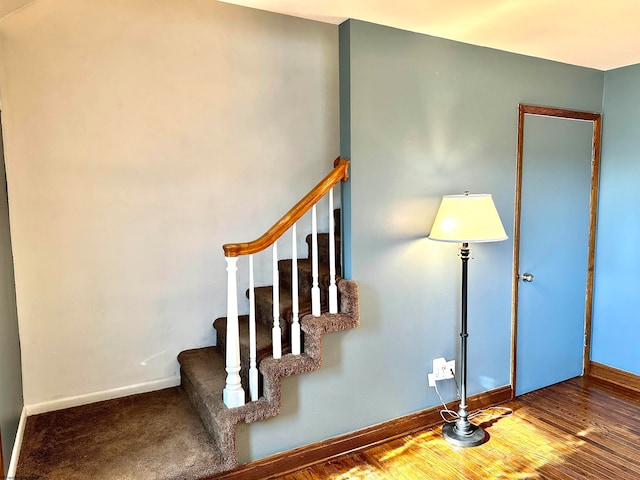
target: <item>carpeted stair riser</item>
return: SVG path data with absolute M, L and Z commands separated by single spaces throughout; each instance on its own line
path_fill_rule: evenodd
M 336 208 L 335 210 L 334 208 L 334 233 L 336 236 L 340 236 L 341 232 L 341 210 L 340 208 Z M 336 250 L 339 251 L 341 250 Z
M 320 265 L 329 265 L 329 235 L 326 233 L 318 233 L 317 237 L 318 243 L 318 259 Z M 340 266 L 341 238 L 337 233 L 335 236 L 335 253 L 336 257 L 335 261 L 336 269 L 339 270 Z M 308 258 L 311 259 L 312 245 L 312 235 L 307 235 L 306 240 L 308 251 Z
M 260 287 L 255 289 L 256 317 L 256 322 L 269 326 L 273 326 L 273 294 L 271 285 L 264 287 Z M 281 288 L 279 292 L 279 305 L 280 328 L 285 329 L 291 324 L 293 320 L 291 291 L 288 289 Z M 311 313 L 311 301 L 300 298 L 298 307 L 299 309 L 299 318 L 307 314 Z M 321 307 L 322 311 L 327 311 L 327 295 L 321 295 Z
M 312 277 L 312 268 L 311 261 L 307 259 L 298 260 L 298 291 L 300 300 L 311 299 Z M 291 290 L 292 284 L 292 268 L 293 262 L 289 259 L 278 261 L 279 275 L 279 279 L 281 288 Z M 330 282 L 330 274 L 328 264 L 319 264 L 318 281 L 321 292 L 321 298 L 326 303 L 328 300 L 328 289 Z M 336 268 L 336 277 L 340 276 L 340 269 Z
M 240 345 L 241 360 L 243 367 L 240 372 L 241 382 L 247 393 L 249 380 L 248 372 L 249 362 L 248 320 L 248 316 L 239 316 L 239 323 Z M 224 357 L 226 350 L 226 318 L 223 317 L 215 320 L 213 325 L 216 331 L 217 338 L 215 348 L 220 355 Z M 265 343 L 265 326 L 257 329 L 257 348 L 258 358 L 264 358 L 271 350 L 271 340 L 269 332 L 268 347 Z
M 256 353 L 257 363 L 267 357 L 272 355 L 272 326 L 267 326 L 261 323 L 256 322 Z M 241 370 L 241 375 L 247 372 L 250 359 L 249 324 L 249 319 L 248 315 L 239 316 L 240 352 L 242 364 L 248 367 Z M 217 335 L 217 348 L 223 355 L 226 350 L 226 338 L 227 330 L 226 317 L 216 319 L 214 323 Z M 289 336 L 284 331 L 282 336 L 283 348 L 283 353 L 288 353 L 288 344 Z M 248 385 L 248 373 L 245 379 L 243 376 L 243 385 Z

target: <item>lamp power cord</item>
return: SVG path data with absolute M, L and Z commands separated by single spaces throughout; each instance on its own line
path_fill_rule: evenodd
M 513 410 L 511 408 L 507 407 L 496 406 L 478 410 L 468 415 L 468 420 L 470 421 L 475 418 L 482 415 L 493 415 L 497 418 L 501 418 L 509 416 L 513 414 Z M 437 380 L 435 383 L 435 390 L 444 408 L 439 412 L 443 420 L 447 423 L 455 423 L 459 418 L 458 412 L 449 409 L 446 403 L 443 399 L 438 389 Z M 454 374 L 453 378 L 456 385 L 456 395 L 459 400 L 460 398 L 460 394 L 457 380 Z

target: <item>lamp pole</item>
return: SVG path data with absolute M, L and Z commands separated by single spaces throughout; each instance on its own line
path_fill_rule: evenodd
M 461 396 L 458 414 L 458 418 L 456 422 L 448 423 L 443 426 L 443 437 L 452 444 L 465 447 L 471 447 L 479 445 L 484 442 L 485 436 L 485 432 L 479 427 L 469 422 L 468 417 L 466 388 L 467 366 L 467 340 L 468 336 L 467 325 L 467 295 L 468 273 L 468 263 L 470 256 L 470 251 L 469 244 L 465 242 L 460 249 L 460 256 L 462 263 L 461 323 L 461 368 L 460 372 L 461 386 Z

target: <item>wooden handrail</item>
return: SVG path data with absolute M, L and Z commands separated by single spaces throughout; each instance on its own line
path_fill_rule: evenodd
M 226 257 L 234 257 L 256 253 L 265 249 L 271 245 L 282 235 L 323 197 L 329 192 L 331 188 L 341 181 L 346 181 L 348 178 L 348 173 L 349 159 L 338 157 L 334 162 L 334 169 L 292 208 L 282 217 L 266 232 L 260 237 L 253 241 L 245 243 L 234 243 L 222 245 Z

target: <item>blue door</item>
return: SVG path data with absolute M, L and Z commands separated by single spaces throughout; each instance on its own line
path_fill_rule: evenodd
M 593 122 L 545 116 L 525 115 L 524 126 L 522 168 L 519 269 L 516 363 L 516 395 L 523 394 L 582 374 L 585 334 L 585 301 L 588 259 Z

